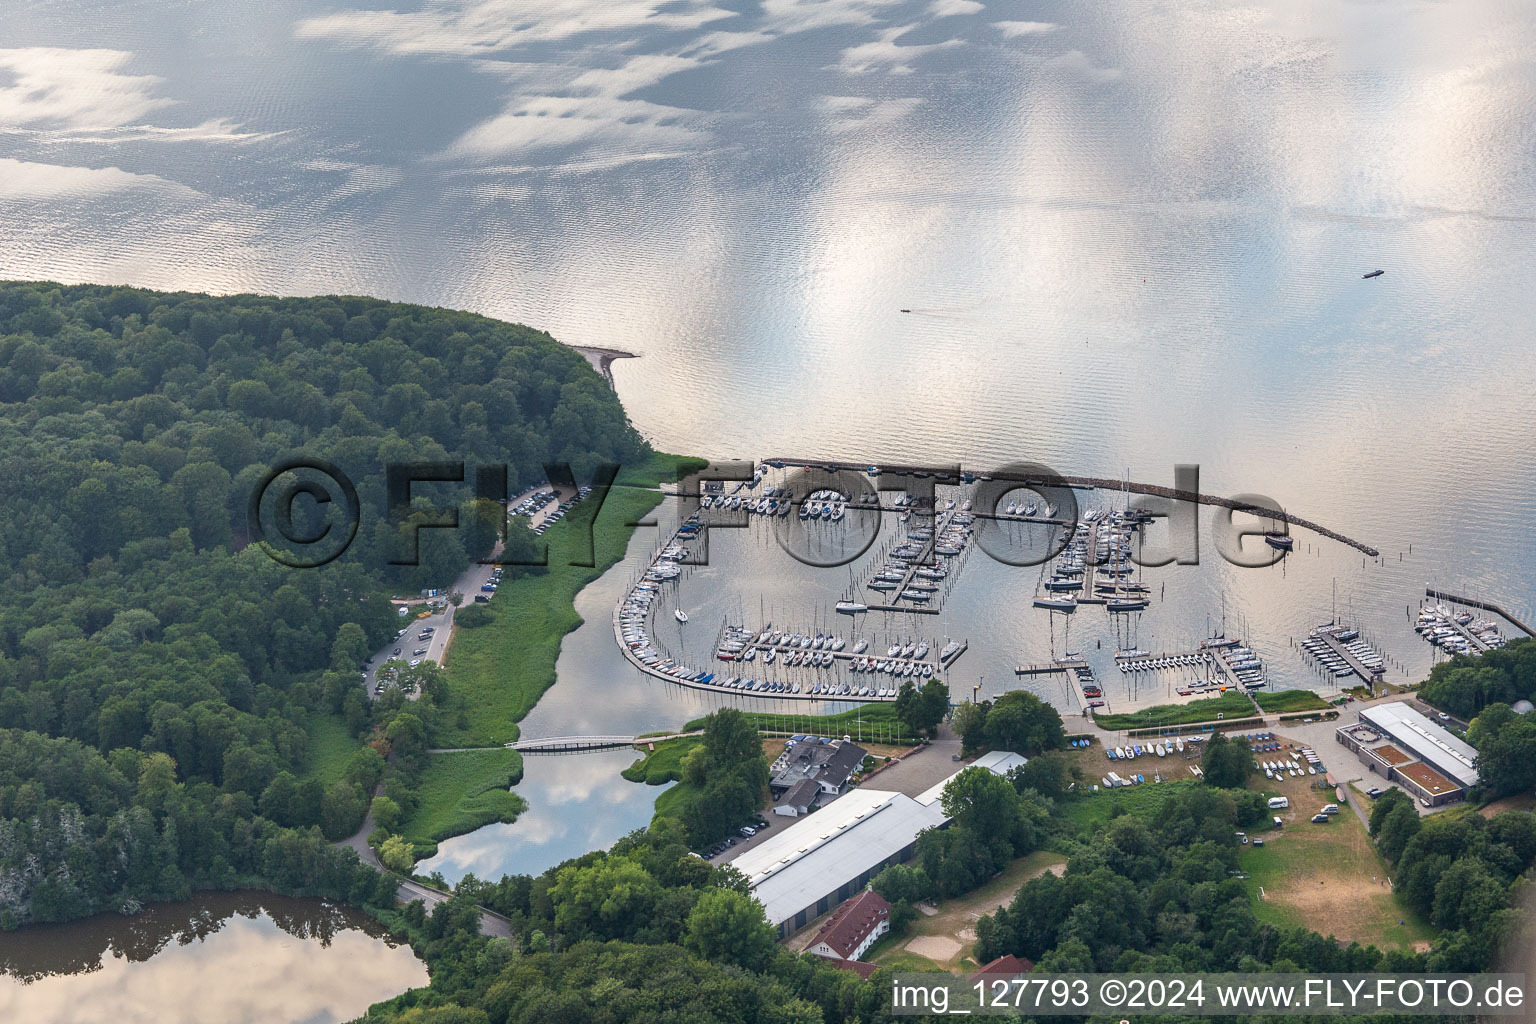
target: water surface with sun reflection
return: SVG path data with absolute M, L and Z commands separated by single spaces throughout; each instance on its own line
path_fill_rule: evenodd
M 660 449 L 719 457 L 799 456 L 991 466 L 1028 459 L 1062 472 L 1172 484 L 1175 463 L 1198 463 L 1204 492 L 1256 494 L 1381 550 L 1380 561 L 1307 535 L 1280 568 L 1239 571 L 1216 560 L 1159 571 L 1166 590 L 1137 626 L 1142 647 L 1200 636 L 1215 621 L 1241 626 L 1284 687 L 1314 680 L 1291 643 L 1336 610 L 1370 635 L 1406 677 L 1431 663 L 1408 618 L 1428 583 L 1493 599 L 1528 617 L 1536 603 L 1536 403 L 1531 403 L 1536 203 L 1536 9 L 1517 0 L 1399 3 L 894 0 L 444 2 L 241 0 L 211 5 L 22 0 L 9 6 L 0 58 L 0 275 L 232 292 L 355 293 L 469 309 L 542 327 L 567 343 L 624 348 L 642 357 L 614 364 L 615 385 L 637 428 Z M 449 876 L 539 870 L 645 824 L 653 794 L 618 779 L 625 753 L 527 760 L 525 818 L 447 842 L 429 866 Z M 644 679 L 616 655 L 609 615 L 660 534 L 641 529 L 623 563 L 577 599 L 586 624 L 564 640 L 556 685 L 522 725 L 525 735 L 636 733 L 675 727 L 719 700 Z M 975 559 L 940 630 L 973 638 L 960 685 L 1012 686 L 1012 665 L 1120 639 L 1083 619 L 1068 638 L 1027 606 L 1032 579 Z M 835 599 L 846 571 L 802 571 L 751 531 L 719 544 L 716 566 L 691 574 L 677 598 L 709 620 L 770 601 L 783 619 Z
M 0 1019 L 31 1024 L 191 1024 L 261 1020 L 275 1024 L 330 1024 L 363 1016 L 369 1005 L 428 982 L 427 970 L 407 946 L 391 940 L 373 920 L 360 912 L 324 903 L 259 894 L 213 894 L 189 902 L 154 905 L 131 917 L 103 915 L 64 925 L 40 925 L 0 935 Z

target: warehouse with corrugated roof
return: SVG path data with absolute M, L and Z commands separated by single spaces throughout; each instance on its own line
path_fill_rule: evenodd
M 895 792 L 857 788 L 743 853 L 730 863 L 748 877 L 753 893 L 782 937 L 788 935 L 862 890 L 884 867 L 910 859 L 920 832 L 949 823 L 940 801 L 947 779 L 914 798 Z M 1001 775 L 1027 759 L 1007 752 L 994 752 L 965 767 L 983 767 Z

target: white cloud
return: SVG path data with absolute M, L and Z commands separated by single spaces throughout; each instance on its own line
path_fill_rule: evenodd
M 936 18 L 940 18 L 978 13 L 986 8 L 984 4 L 971 0 L 934 0 L 929 9 L 929 14 Z
M 165 80 L 157 76 L 125 74 L 122 70 L 134 57 L 130 52 L 101 49 L 36 48 L 0 49 L 0 133 L 19 134 L 78 142 L 113 144 L 140 141 L 248 142 L 268 139 L 279 133 L 248 132 L 227 119 L 210 119 L 193 126 L 163 127 L 141 122 L 148 115 L 177 102 L 155 94 Z
M 301 39 L 330 39 L 358 46 L 368 46 L 399 54 L 484 56 L 525 44 L 565 40 L 591 32 L 676 31 L 696 29 L 709 22 L 734 16 L 705 2 L 684 2 L 664 0 L 562 0 L 560 4 L 540 5 L 531 9 L 526 0 L 460 0 L 430 5 L 427 10 L 407 12 L 376 10 L 342 12 L 299 21 L 294 32 Z
M 0 49 L 0 72 L 8 72 L 12 81 L 0 87 L 0 125 L 15 126 L 31 125 L 54 128 L 92 130 L 126 125 L 174 102 L 151 94 L 164 81 L 158 77 L 128 75 L 119 71 L 133 56 L 125 51 L 46 48 Z
M 1046 62 L 1047 66 L 1064 69 L 1077 74 L 1091 82 L 1104 83 L 1118 79 L 1123 72 L 1117 68 L 1098 68 L 1081 50 L 1071 50 Z
M 579 72 L 558 88 L 539 94 L 513 96 L 501 114 L 475 125 L 452 145 L 450 154 L 486 159 L 548 147 L 589 146 L 608 154 L 602 159 L 613 160 L 617 150 L 636 160 L 697 146 L 704 134 L 695 125 L 707 116 L 695 111 L 627 97 L 678 72 L 698 66 L 699 60 L 669 55 L 640 55 L 615 68 L 592 68 Z
M 1034 21 L 999 21 L 992 24 L 1001 31 L 1005 38 L 1014 38 L 1031 35 L 1048 33 L 1056 30 L 1059 26 L 1053 23 Z
M 776 35 L 786 35 L 833 26 L 873 24 L 886 8 L 893 6 L 900 0 L 764 0 L 762 9 L 765 20 L 764 30 Z
M 843 71 L 852 74 L 864 74 L 883 70 L 891 74 L 910 74 L 914 69 L 909 62 L 927 52 L 960 45 L 960 40 L 953 39 L 933 44 L 898 45 L 895 40 L 914 29 L 914 24 L 881 30 L 875 40 L 846 49 L 841 54 L 838 67 Z
M 622 147 L 643 155 L 658 148 L 667 149 L 691 146 L 699 141 L 700 133 L 678 122 L 695 112 L 634 100 L 624 100 L 603 96 L 535 96 L 518 98 L 502 113 L 471 128 L 451 147 L 454 153 L 480 159 L 547 147 L 585 144 L 608 149 Z
M 139 141 L 191 141 L 221 143 L 226 142 L 242 143 L 267 140 L 284 134 L 284 132 L 259 132 L 245 131 L 242 126 L 227 119 L 210 119 L 197 125 L 177 128 L 140 124 L 106 128 L 92 132 L 86 131 L 57 133 L 67 135 L 69 141 L 112 143 Z
M 131 173 L 116 167 L 96 168 L 60 165 L 0 158 L 0 199 L 49 199 L 97 196 L 130 189 L 143 189 L 178 193 L 184 196 L 196 196 L 195 190 L 155 175 Z
M 821 110 L 827 115 L 829 131 L 840 133 L 866 128 L 887 127 L 904 120 L 924 102 L 916 97 L 877 100 L 864 97 L 846 96 L 826 96 L 820 102 Z

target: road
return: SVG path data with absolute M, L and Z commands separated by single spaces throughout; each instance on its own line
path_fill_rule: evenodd
M 472 603 L 476 595 L 482 594 L 481 587 L 490 581 L 495 565 L 472 564 L 435 599 L 443 604 L 442 610 L 417 619 L 411 615 L 424 601 L 405 606 L 410 611 L 400 619 L 405 635 L 386 644 L 373 654 L 361 679 L 366 694 L 373 700 L 378 671 L 389 660 L 427 660 L 442 666 L 450 640 L 456 608 L 445 599 L 450 592 L 462 594 L 464 604 Z M 545 484 L 525 491 L 511 500 L 510 505 L 515 506 L 525 498 L 539 490 L 554 489 L 557 498 L 537 511 L 526 527 L 520 527 L 521 516 L 509 523 L 509 528 L 531 528 L 541 524 L 558 508 L 558 503 L 573 495 Z M 435 630 L 426 640 L 419 638 L 427 626 Z M 500 553 L 501 547 L 499 543 L 492 557 Z M 416 699 L 420 693 L 411 693 L 411 699 Z
M 370 809 L 361 827 L 355 834 L 335 844 L 355 851 L 362 863 L 382 873 L 390 873 L 382 864 L 367 840 L 375 827 Z M 398 902 L 407 903 L 419 899 L 430 909 L 450 898 L 451 894 L 405 878 L 400 878 L 396 893 Z M 492 937 L 511 938 L 513 934 L 511 924 L 507 919 L 481 907 L 480 930 L 482 934 Z M 381 788 L 374 792 L 379 795 Z

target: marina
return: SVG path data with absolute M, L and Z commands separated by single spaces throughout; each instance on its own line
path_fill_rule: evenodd
M 1120 652 L 1116 654 L 1117 666 L 1122 673 L 1155 672 L 1183 669 L 1189 669 L 1194 678 L 1174 687 L 1179 696 L 1195 696 L 1232 689 L 1244 693 L 1265 687 L 1267 683 L 1261 659 L 1250 647 L 1235 639 L 1218 636 L 1203 640 L 1197 649 L 1155 655 L 1140 651 Z
M 966 645 L 950 639 L 941 647 L 922 638 L 904 638 L 881 650 L 871 649 L 869 638 L 847 637 L 825 629 L 781 630 L 768 623 L 750 628 L 723 617 L 713 637 L 714 671 L 673 656 L 652 640 L 655 608 L 664 589 L 676 585 L 691 555 L 687 543 L 699 536 L 703 508 L 693 511 L 660 547 L 613 611 L 614 638 L 629 663 L 654 678 L 696 689 L 778 699 L 866 702 L 895 700 L 904 681 L 920 685 L 956 662 Z M 773 494 L 745 501 L 746 511 L 768 516 L 787 516 L 797 505 L 808 521 L 813 507 L 817 521 L 841 521 L 847 498 L 827 491 L 801 502 L 781 497 L 776 487 Z M 906 566 L 900 585 L 904 588 L 925 573 L 941 580 L 944 576 L 941 565 L 925 565 L 918 556 L 928 557 L 941 547 L 957 553 L 964 538 L 949 535 L 952 510 L 945 514 L 938 537 L 947 539 L 918 546 L 910 562 L 895 555 Z M 742 508 L 742 498 L 722 495 L 704 499 L 716 507 Z M 692 621 L 681 608 L 674 608 L 673 616 L 681 626 Z M 737 492 L 761 483 L 761 471 L 749 485 L 738 484 Z M 904 612 L 927 610 L 902 606 Z
M 1126 677 L 1125 692 L 1113 699 L 1124 708 L 1235 690 L 1245 693 L 1271 685 L 1262 660 L 1251 645 L 1219 635 L 1155 657 L 1134 647 L 1135 623 L 1150 606 L 1152 592 L 1135 557 L 1152 512 L 1133 503 L 1128 482 L 1120 481 L 1115 508 L 1074 508 L 1068 536 L 1055 551 L 1042 548 L 1032 529 L 1059 530 L 1070 523 L 1043 494 L 999 493 L 994 509 L 978 509 L 980 478 L 902 491 L 889 487 L 890 471 L 867 465 L 854 479 L 848 463 L 830 484 L 824 478 L 798 494 L 789 473 L 777 477 L 773 463 L 755 465 L 750 479 L 704 482 L 693 511 L 684 503 L 677 526 L 655 550 L 615 609 L 612 631 L 625 659 L 649 677 L 688 688 L 755 699 L 859 703 L 895 699 L 903 683 L 940 679 L 962 693 L 968 681 L 951 679 L 971 640 L 922 640 L 921 617 L 943 615 L 981 526 L 1005 532 L 993 538 L 1010 550 L 1039 553 L 1039 576 L 1027 605 L 1052 612 L 1051 644 L 1079 605 L 1102 606 L 1118 640 L 1113 667 Z M 741 596 L 714 607 L 713 630 L 699 633 L 700 606 L 682 607 L 680 590 L 694 571 L 714 576 L 694 554 L 710 527 L 744 527 L 714 538 L 721 544 L 749 538 L 808 555 L 806 565 L 847 565 L 846 587 L 831 609 L 815 600 L 794 601 L 773 616 L 744 614 Z M 1015 665 L 1015 678 L 1060 674 L 1069 685 L 1051 701 L 1080 714 L 1110 707 L 1111 697 L 1087 658 L 1069 653 L 1038 665 Z M 657 611 L 678 623 L 657 638 Z M 969 685 L 979 697 L 980 681 Z
M 1382 655 L 1360 636 L 1359 630 L 1331 622 L 1314 628 L 1301 643 L 1302 650 L 1336 678 L 1341 680 L 1354 676 L 1369 687 L 1374 687 L 1385 673 L 1385 663 Z
M 1440 603 L 1421 608 L 1414 628 L 1426 641 L 1447 654 L 1464 654 L 1475 657 L 1488 650 L 1503 647 L 1506 641 L 1497 624 L 1485 618 L 1478 617 L 1471 611 L 1459 611 Z

